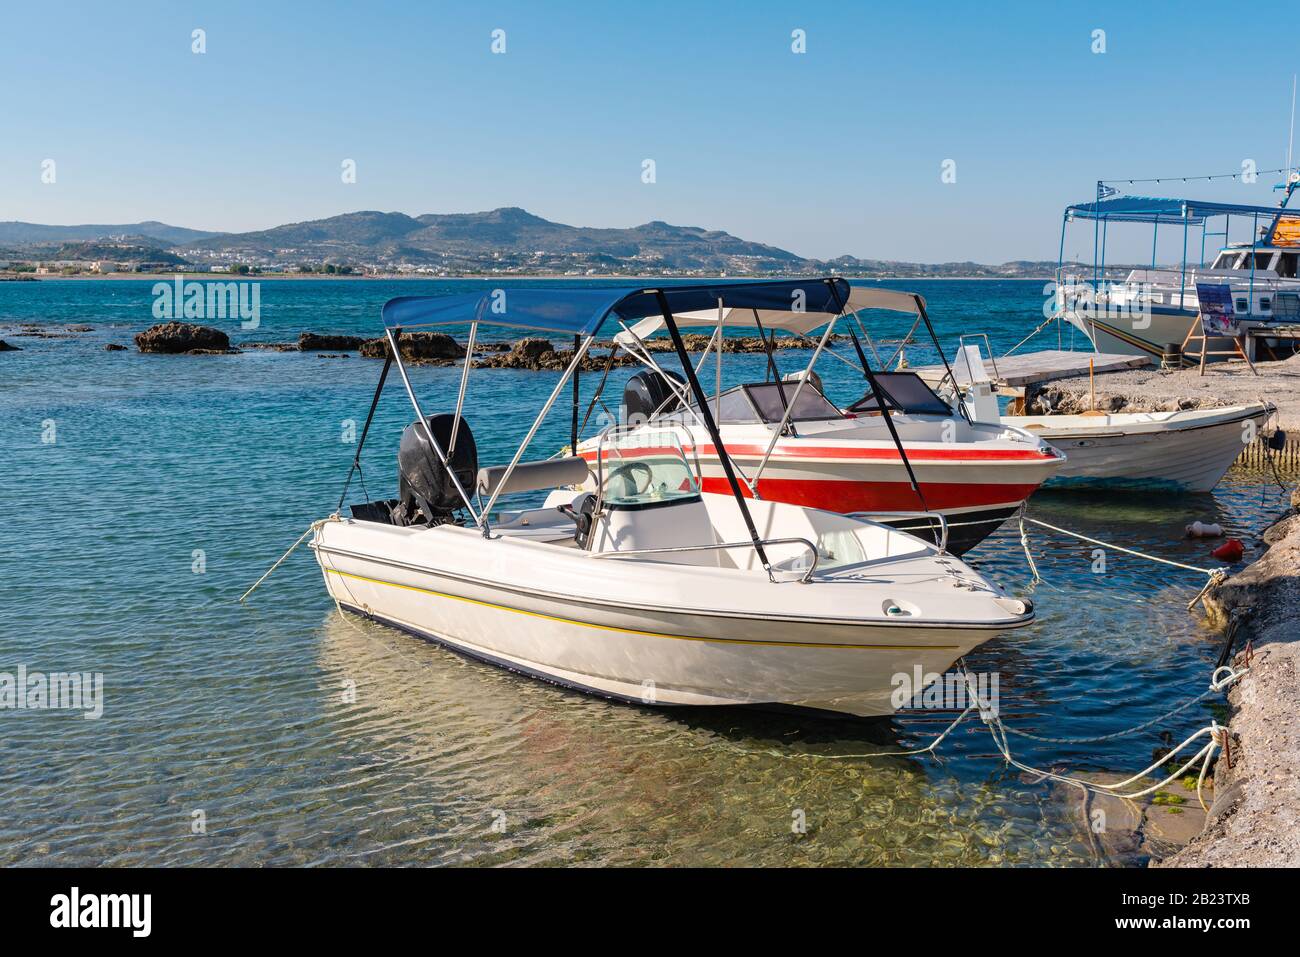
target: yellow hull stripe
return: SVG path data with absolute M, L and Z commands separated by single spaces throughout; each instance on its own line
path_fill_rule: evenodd
M 407 590 L 540 619 L 599 630 L 641 636 L 679 640 L 756 646 L 872 650 L 938 650 L 953 651 L 960 650 L 960 646 L 907 644 L 903 645 L 877 645 L 767 641 L 760 640 L 715 638 L 670 634 L 615 627 L 544 614 L 409 585 L 371 578 L 330 568 L 324 568 L 328 573 L 369 583 Z

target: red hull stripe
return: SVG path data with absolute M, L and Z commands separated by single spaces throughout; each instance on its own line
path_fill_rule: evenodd
M 912 511 L 922 508 L 917 496 L 907 482 L 869 482 L 760 478 L 759 489 L 765 499 L 842 513 L 863 511 L 868 512 Z M 994 506 L 1012 506 L 1026 499 L 1038 487 L 1036 483 L 1017 485 L 974 485 L 958 483 L 922 483 L 921 488 L 927 506 L 933 510 L 965 509 Z M 725 478 L 705 476 L 702 482 L 703 492 L 729 494 L 731 490 Z M 749 489 L 741 482 L 742 493 L 749 497 Z
M 908 449 L 908 460 L 914 462 L 970 462 L 1009 461 L 1043 463 L 1054 461 L 1056 457 L 1031 450 L 1003 449 L 972 449 L 959 446 L 951 449 Z M 867 460 L 902 461 L 897 449 L 835 446 L 822 447 L 787 444 L 778 444 L 769 460 L 813 458 L 844 460 Z M 675 454 L 678 450 L 676 446 L 666 447 L 639 447 L 621 450 L 622 456 Z M 756 446 L 735 444 L 727 447 L 731 455 L 761 459 L 767 448 Z M 716 457 L 716 449 L 711 445 L 699 445 L 698 454 Z M 581 451 L 580 455 L 591 462 L 597 457 L 595 451 Z M 689 455 L 694 450 L 689 445 L 684 449 Z

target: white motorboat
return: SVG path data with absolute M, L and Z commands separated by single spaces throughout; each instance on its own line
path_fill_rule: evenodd
M 1246 445 L 1253 441 L 1276 408 L 1266 401 L 1209 409 L 1123 413 L 1086 412 L 1081 414 L 1001 415 L 991 379 L 976 344 L 963 344 L 955 363 L 967 410 L 975 421 L 996 422 L 1032 433 L 1061 450 L 1067 457 L 1062 469 L 1045 485 L 1049 487 L 1163 487 L 1174 491 L 1207 492 L 1219 482 Z
M 882 309 L 912 314 L 929 327 L 924 300 L 915 293 L 852 286 L 846 301 L 832 312 L 717 308 L 675 315 L 678 327 L 711 329 L 712 336 L 696 367 L 702 369 L 714 353 L 717 387 L 708 402 L 746 496 L 830 510 L 885 522 L 933 540 L 936 513 L 946 518 L 948 548 L 959 555 L 986 538 L 1064 464 L 1064 458 L 1055 448 L 1029 433 L 1001 424 L 976 423 L 909 371 L 883 371 L 879 354 L 874 372 L 850 323 L 848 327 L 858 345 L 858 365 L 825 347 L 838 319 L 858 323 L 861 310 Z M 674 428 L 706 491 L 726 492 L 728 482 L 719 454 L 681 380 L 660 369 L 645 340 L 665 327 L 663 317 L 650 316 L 616 336 L 617 343 L 649 367 L 629 380 L 622 396 L 622 419 L 655 430 Z M 824 332 L 806 368 L 782 378 L 769 349 L 767 379 L 721 390 L 723 351 L 718 345 L 724 331 L 755 330 L 760 336 L 780 330 L 805 337 L 818 328 Z M 814 367 L 824 355 L 850 364 L 867 379 L 867 392 L 842 410 L 824 396 Z M 581 455 L 594 462 L 602 441 L 598 434 L 577 446 Z M 875 348 L 864 326 L 858 325 L 872 352 Z
M 1294 353 L 1296 341 L 1288 336 L 1269 337 L 1270 330 L 1300 324 L 1300 210 L 1288 208 L 1289 199 L 1300 184 L 1300 172 L 1291 170 L 1277 189 L 1285 191 L 1277 207 L 1257 206 L 1187 199 L 1120 195 L 1118 190 L 1100 183 L 1097 201 L 1068 206 L 1063 216 L 1061 251 L 1064 255 L 1066 228 L 1071 222 L 1089 222 L 1094 245 L 1091 269 L 1058 263 L 1053 314 L 1083 333 L 1096 350 L 1103 353 L 1147 355 L 1160 359 L 1170 345 L 1180 345 L 1194 328 L 1199 337 L 1199 287 L 1219 286 L 1230 300 L 1236 325 L 1252 330 L 1248 347 L 1262 346 L 1273 359 Z M 1123 281 L 1106 281 L 1108 226 L 1134 223 L 1151 225 L 1153 259 L 1149 268 L 1130 269 Z M 1160 267 L 1155 261 L 1156 239 L 1163 227 L 1182 231 L 1182 261 L 1177 267 Z M 1211 236 L 1224 237 L 1224 243 L 1208 263 L 1206 241 Z M 1227 242 L 1234 223 L 1238 233 L 1248 226 L 1249 241 Z M 1216 341 L 1205 358 L 1210 361 L 1223 358 L 1223 344 Z M 1196 355 L 1200 345 L 1189 348 Z
M 1179 491 L 1203 492 L 1213 489 L 1273 412 L 1271 404 L 1259 402 L 1211 409 L 1159 412 L 1023 416 L 1003 416 L 1001 422 L 1033 432 L 1065 453 L 1068 461 L 1048 486 L 1166 486 Z
M 482 296 L 406 297 L 384 306 L 387 324 L 468 325 L 471 349 L 480 322 L 581 337 L 572 361 L 508 464 L 479 470 L 476 444 L 462 409 L 470 361 L 465 364 L 455 413 L 424 417 L 397 350 L 399 329 L 388 326 L 389 353 L 375 398 L 394 363 L 418 417 L 401 438 L 398 499 L 360 503 L 318 524 L 312 544 L 329 593 L 340 606 L 515 671 L 618 700 L 658 705 L 785 705 L 851 715 L 889 715 L 913 673 L 940 674 L 963 654 L 1002 631 L 1032 622 L 1032 604 L 1015 598 L 942 549 L 896 529 L 834 513 L 745 497 L 733 477 L 726 495 L 703 491 L 675 435 L 607 434 L 593 492 L 580 490 L 591 479 L 589 464 L 577 455 L 524 463 L 523 455 L 602 326 L 665 315 L 693 396 L 704 397 L 671 315 L 720 299 L 742 307 L 778 308 L 797 292 L 823 308 L 848 290 L 842 279 L 640 289 L 508 289 Z M 519 508 L 497 509 L 500 498 L 524 499 Z M 711 434 L 718 429 L 706 407 L 701 416 Z M 663 451 L 646 455 L 647 438 Z

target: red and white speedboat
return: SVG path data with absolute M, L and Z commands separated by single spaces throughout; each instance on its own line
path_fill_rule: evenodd
M 747 496 L 872 518 L 936 541 L 946 536 L 948 550 L 961 554 L 989 535 L 1066 462 L 1063 454 L 1033 434 L 1013 427 L 973 422 L 911 372 L 873 372 L 874 385 L 860 400 L 841 410 L 824 396 L 812 368 L 823 351 L 835 318 L 827 314 L 722 311 L 722 328 L 786 329 L 804 334 L 824 324 L 828 330 L 807 369 L 790 380 L 744 383 L 711 396 L 708 405 Z M 680 382 L 656 367 L 632 377 L 623 395 L 624 423 L 579 445 L 579 453 L 592 462 L 602 456 L 604 435 L 618 433 L 620 463 L 630 460 L 629 442 L 640 422 L 647 457 L 662 453 L 664 444 L 678 445 L 695 466 L 704 491 L 725 491 L 729 486 L 717 453 L 695 407 L 683 400 Z M 854 289 L 845 312 L 878 307 L 924 315 L 920 296 L 877 289 Z M 652 318 L 632 327 L 619 342 L 653 366 L 653 356 L 642 340 L 657 329 Z M 719 314 L 712 310 L 675 316 L 681 326 L 718 325 Z M 877 393 L 883 394 L 888 420 L 882 414 Z

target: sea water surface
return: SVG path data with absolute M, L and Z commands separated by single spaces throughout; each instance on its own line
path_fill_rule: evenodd
M 0 865 L 317 865 L 410 864 L 1137 865 L 1168 848 L 1120 829 L 1098 835 L 1076 792 L 1007 767 L 978 719 L 967 720 L 929 757 L 851 758 L 926 744 L 957 712 L 916 710 L 875 722 L 822 721 L 736 709 L 662 712 L 609 703 L 498 670 L 333 608 L 308 549 L 301 549 L 244 605 L 236 599 L 311 523 L 334 510 L 381 365 L 372 360 L 250 350 L 230 356 L 141 356 L 130 337 L 154 322 L 152 280 L 0 282 L 0 337 L 22 350 L 0 354 L 0 570 L 0 670 L 102 672 L 103 717 L 53 710 L 0 710 Z M 1016 529 L 1007 527 L 967 557 L 983 571 L 1037 602 L 1038 623 L 985 644 L 967 659 L 971 670 L 998 673 L 1002 717 L 1009 726 L 1049 737 L 1097 737 L 1148 721 L 1204 690 L 1222 639 L 1185 610 L 1204 577 L 1109 551 L 1100 571 L 1094 546 L 1033 530 L 1029 540 L 1045 582 L 1033 585 Z M 1030 514 L 1102 539 L 1208 568 L 1210 545 L 1182 538 L 1188 521 L 1217 521 L 1249 544 L 1280 508 L 1279 492 L 1262 476 L 1234 472 L 1212 495 L 1036 495 Z M 260 327 L 217 320 L 234 342 L 294 340 L 301 330 L 378 335 L 378 307 L 391 296 L 483 290 L 477 281 L 262 281 Z M 946 348 L 963 332 L 987 332 L 1002 352 L 1041 322 L 1042 282 L 916 281 L 887 284 L 924 292 Z M 472 378 L 467 408 L 483 462 L 505 460 L 557 378 L 553 373 L 479 369 Z M 1212 698 L 1133 737 L 1078 746 L 1012 738 L 1017 755 L 1033 766 L 1089 772 L 1137 771 L 1167 735 L 1178 741 L 1217 714 Z M 412 413 L 392 380 L 362 458 L 365 486 L 375 498 L 394 494 L 396 441 Z M 451 408 L 460 370 L 418 367 L 410 374 L 427 412 Z M 845 403 L 864 388 L 849 364 L 830 358 L 819 364 L 832 397 Z M 541 458 L 568 441 L 567 407 L 540 432 L 533 450 Z M 878 314 L 871 323 L 883 355 L 907 330 L 906 317 Z M 762 356 L 727 357 L 727 382 L 762 375 Z M 785 372 L 809 356 L 793 349 L 777 356 Z M 915 364 L 934 357 L 918 345 L 906 351 Z M 611 398 L 631 371 L 611 374 Z

